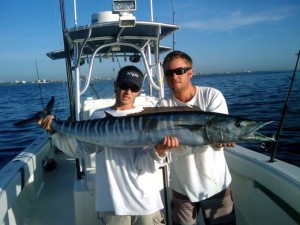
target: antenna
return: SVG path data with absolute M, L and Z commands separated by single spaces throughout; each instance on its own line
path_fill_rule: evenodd
M 174 0 L 172 0 L 172 12 L 173 24 L 175 24 L 175 12 L 176 14 L 174 4 Z M 172 34 L 173 38 L 173 52 L 175 49 L 175 34 L 174 33 Z
M 150 19 L 152 23 L 153 21 L 153 7 L 152 0 L 150 0 Z
M 74 24 L 76 28 L 77 26 L 77 5 L 76 0 L 73 0 L 74 4 Z

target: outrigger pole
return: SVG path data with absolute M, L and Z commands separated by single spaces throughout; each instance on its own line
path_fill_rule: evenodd
M 59 0 L 60 6 L 60 10 L 62 26 L 62 30 L 64 45 L 65 58 L 66 66 L 67 77 L 68 85 L 69 96 L 70 104 L 70 114 L 71 118 L 69 118 L 73 121 L 75 121 L 75 112 L 74 93 L 72 73 L 71 58 L 69 46 L 65 37 L 64 32 L 66 28 L 65 8 L 64 7 L 64 0 Z
M 64 0 L 59 0 L 60 5 L 60 9 L 62 26 L 62 30 L 64 45 L 65 58 L 66 66 L 67 77 L 70 106 L 70 118 L 69 118 L 72 122 L 76 120 L 75 110 L 74 93 L 74 83 L 72 75 L 71 52 L 70 54 L 70 51 L 69 46 L 65 37 L 64 32 L 66 28 L 66 21 L 64 4 Z M 76 165 L 77 177 L 78 179 L 82 179 L 83 174 L 80 168 L 80 162 L 78 158 L 76 158 Z M 77 27 L 77 17 L 75 17 L 75 24 Z
M 299 52 L 295 55 L 297 55 L 297 59 L 296 64 L 294 69 L 288 94 L 285 104 L 282 111 L 280 122 L 276 137 L 276 141 L 275 146 L 274 148 L 270 159 L 269 162 L 275 162 L 274 158 L 275 158 L 279 142 L 281 133 L 282 131 L 285 117 L 288 107 L 289 98 L 292 90 L 293 85 L 295 78 L 298 65 L 300 53 L 300 49 Z

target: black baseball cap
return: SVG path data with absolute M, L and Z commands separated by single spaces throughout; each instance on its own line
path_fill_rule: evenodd
M 144 77 L 143 73 L 137 67 L 133 66 L 125 66 L 119 71 L 116 82 L 120 85 L 126 83 L 130 83 L 135 85 L 139 87 L 140 88 L 142 88 Z

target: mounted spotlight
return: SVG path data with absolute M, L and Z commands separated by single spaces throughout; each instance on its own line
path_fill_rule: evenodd
M 81 58 L 80 61 L 79 65 L 80 63 L 80 67 L 81 66 L 85 64 L 85 59 Z
M 136 63 L 140 61 L 140 56 L 136 54 L 133 55 L 129 57 L 130 62 L 135 63 Z
M 113 0 L 113 6 L 112 6 L 114 14 L 115 13 L 119 13 L 120 17 L 119 18 L 119 26 L 122 27 L 134 27 L 135 25 L 136 20 L 135 15 L 134 17 L 132 13 L 136 10 L 136 0 Z
M 113 11 L 116 12 L 124 12 L 131 13 L 135 11 L 136 9 L 136 0 L 113 0 Z

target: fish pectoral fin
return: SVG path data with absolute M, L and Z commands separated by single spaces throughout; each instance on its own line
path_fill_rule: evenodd
M 204 125 L 191 125 L 185 124 L 187 125 L 175 125 L 178 127 L 182 127 L 187 129 L 191 131 L 196 131 L 204 127 Z

